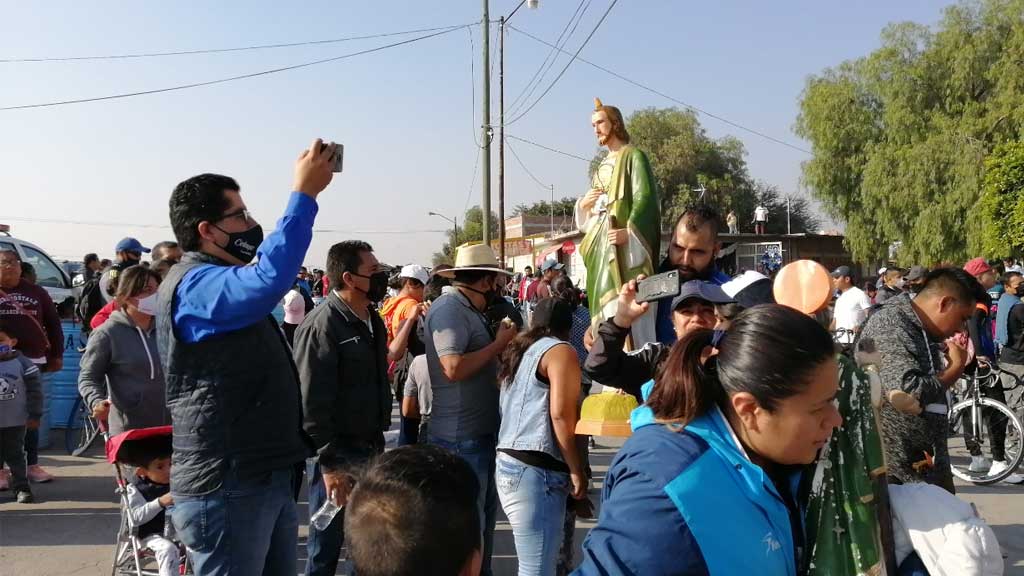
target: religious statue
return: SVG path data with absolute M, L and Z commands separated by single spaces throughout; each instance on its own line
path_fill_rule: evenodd
M 614 315 L 619 290 L 622 284 L 642 274 L 649 276 L 653 274 L 660 243 L 660 205 L 655 178 L 647 157 L 642 151 L 629 144 L 630 139 L 621 113 L 617 107 L 603 105 L 599 99 L 595 99 L 595 108 L 591 121 L 598 143 L 609 151 L 592 176 L 591 188 L 575 205 L 575 218 L 578 228 L 585 234 L 580 249 L 587 271 L 586 283 L 593 328 Z M 632 346 L 639 347 L 655 340 L 656 305 L 652 303 L 652 310 L 632 325 Z

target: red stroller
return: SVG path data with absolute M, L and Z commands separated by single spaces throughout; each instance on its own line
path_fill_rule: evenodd
M 117 486 L 116 491 L 120 500 L 120 521 L 113 563 L 112 576 L 161 576 L 155 568 L 143 568 L 154 563 L 155 554 L 144 546 L 139 536 L 139 529 L 132 520 L 128 497 L 128 479 L 132 477 L 134 469 L 120 461 L 121 449 L 133 442 L 162 436 L 171 437 L 173 427 L 167 426 L 130 430 L 109 438 L 105 425 L 100 424 L 106 441 L 106 459 L 113 465 Z M 179 574 L 192 574 L 191 568 L 185 547 L 178 543 L 178 556 L 181 560 Z M 171 524 L 169 515 L 166 519 L 165 535 L 174 542 Z

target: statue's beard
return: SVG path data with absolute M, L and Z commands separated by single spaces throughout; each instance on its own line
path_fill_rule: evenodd
M 600 146 L 606 146 L 611 138 L 611 134 L 607 134 L 603 134 L 598 136 L 598 142 Z

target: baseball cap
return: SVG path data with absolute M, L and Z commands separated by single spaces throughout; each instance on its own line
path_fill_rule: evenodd
M 115 252 L 127 252 L 150 253 L 151 249 L 142 245 L 137 239 L 130 237 L 126 237 L 118 242 L 115 248 Z
M 877 274 L 880 276 L 886 273 L 887 272 L 887 268 L 885 267 L 883 267 L 879 269 Z
M 700 299 L 715 304 L 720 304 L 735 303 L 734 299 L 724 292 L 722 288 L 714 283 L 702 280 L 691 280 L 686 282 L 681 286 L 680 293 L 672 299 L 671 308 L 673 311 L 686 301 L 692 299 Z
M 552 269 L 558 270 L 562 270 L 564 267 L 564 265 L 554 260 L 549 259 L 545 261 L 541 267 L 541 271 L 545 272 Z
M 971 260 L 966 263 L 963 268 L 965 271 L 976 278 L 992 269 L 983 257 L 979 257 Z
M 405 278 L 414 279 L 425 285 L 429 280 L 429 275 L 426 269 L 420 265 L 410 264 L 412 265 L 407 265 L 402 268 L 399 274 L 399 278 Z
M 927 275 L 928 271 L 924 267 L 919 265 L 916 265 L 911 267 L 908 274 L 906 275 L 905 280 L 910 281 L 915 281 L 923 279 Z
M 848 277 L 852 275 L 851 269 L 847 266 L 843 265 L 836 268 L 830 275 L 834 278 Z

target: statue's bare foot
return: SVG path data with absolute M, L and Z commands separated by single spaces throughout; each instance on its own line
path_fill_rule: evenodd
M 917 415 L 921 414 L 923 410 L 917 398 L 907 392 L 896 390 L 888 392 L 888 399 L 890 403 L 898 411 L 906 414 Z

